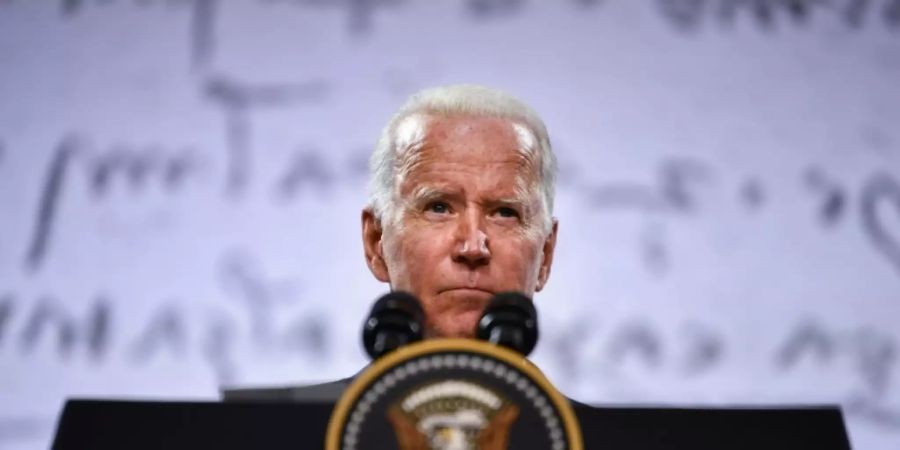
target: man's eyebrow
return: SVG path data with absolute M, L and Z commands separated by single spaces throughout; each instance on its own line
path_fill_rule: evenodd
M 415 188 L 409 196 L 408 201 L 413 204 L 418 204 L 425 203 L 436 200 L 452 198 L 462 194 L 455 189 L 446 189 L 438 186 L 428 185 L 422 185 Z M 530 209 L 530 199 L 525 195 L 511 194 L 513 195 L 484 199 L 481 203 L 487 206 L 495 207 L 498 206 L 505 206 L 518 208 L 519 210 L 526 211 Z
M 426 185 L 421 185 L 423 186 L 416 187 L 410 195 L 410 199 L 412 202 L 419 203 L 427 201 L 434 200 L 441 198 L 445 198 L 453 195 L 453 192 L 438 187 Z
M 515 207 L 523 210 L 528 208 L 529 203 L 526 199 L 519 196 L 512 196 L 510 197 L 505 197 L 490 199 L 485 202 L 487 205 L 494 206 L 504 206 Z

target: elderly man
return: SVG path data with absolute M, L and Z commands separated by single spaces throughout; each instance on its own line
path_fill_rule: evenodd
M 362 211 L 362 235 L 367 266 L 378 280 L 389 283 L 392 290 L 409 291 L 421 300 L 426 318 L 427 337 L 473 337 L 476 324 L 489 300 L 500 291 L 518 291 L 530 296 L 543 288 L 550 274 L 558 226 L 552 214 L 556 165 L 544 124 L 534 112 L 522 102 L 502 92 L 478 86 L 460 85 L 428 89 L 412 96 L 384 128 L 370 162 L 371 185 L 369 205 Z M 349 380 L 299 388 L 225 391 L 225 399 L 336 399 Z
M 543 123 L 525 104 L 503 93 L 477 86 L 451 86 L 427 90 L 413 96 L 385 127 L 371 160 L 370 204 L 362 213 L 363 240 L 367 265 L 378 280 L 390 283 L 391 289 L 409 291 L 421 300 L 425 312 L 427 335 L 434 337 L 472 337 L 476 323 L 493 293 L 516 290 L 530 296 L 542 289 L 549 276 L 558 226 L 552 215 L 555 162 Z

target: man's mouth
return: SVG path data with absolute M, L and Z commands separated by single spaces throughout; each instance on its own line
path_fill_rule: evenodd
M 495 295 L 493 292 L 480 288 L 460 287 L 456 288 L 445 289 L 438 294 L 444 307 L 457 311 L 468 310 L 473 310 L 481 311 Z
M 439 291 L 439 293 L 452 292 L 464 293 L 486 295 L 492 296 L 495 294 L 490 290 L 479 288 L 463 286 L 457 287 L 443 289 Z

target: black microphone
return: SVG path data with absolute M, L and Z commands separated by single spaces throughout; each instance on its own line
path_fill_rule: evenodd
M 422 340 L 423 334 L 424 313 L 417 298 L 410 293 L 399 291 L 395 291 L 384 295 L 375 302 L 364 324 L 362 336 L 364 348 L 370 356 L 374 360 L 404 345 Z
M 480 339 L 510 348 L 526 356 L 534 349 L 538 336 L 537 313 L 531 299 L 519 292 L 507 292 L 498 294 L 490 301 L 477 325 L 476 336 Z

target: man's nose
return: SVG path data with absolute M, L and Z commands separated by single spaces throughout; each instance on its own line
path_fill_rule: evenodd
M 491 256 L 489 246 L 488 237 L 483 228 L 483 222 L 480 214 L 467 211 L 467 213 L 460 216 L 460 222 L 456 231 L 456 240 L 453 253 L 453 260 L 458 263 L 465 264 L 471 268 L 486 265 L 489 261 Z

